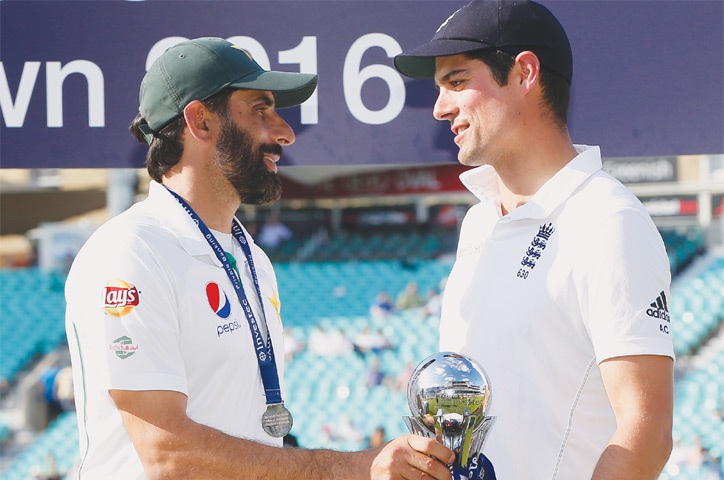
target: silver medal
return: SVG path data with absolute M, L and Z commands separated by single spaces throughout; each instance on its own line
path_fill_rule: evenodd
M 266 410 L 262 416 L 261 422 L 263 430 L 273 437 L 279 438 L 284 436 L 289 433 L 293 425 L 293 419 L 291 414 L 282 403 L 268 405 Z

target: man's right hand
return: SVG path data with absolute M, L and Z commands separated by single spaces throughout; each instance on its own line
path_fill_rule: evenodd
M 434 439 L 408 434 L 399 437 L 376 449 L 368 451 L 375 454 L 370 471 L 372 480 L 390 480 L 395 479 L 418 480 L 426 479 L 445 480 L 451 480 L 451 474 L 446 464 L 453 463 L 455 456 L 452 451 Z

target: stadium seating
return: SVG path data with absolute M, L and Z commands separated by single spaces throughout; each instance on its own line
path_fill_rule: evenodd
M 2 447 L 6 442 L 10 441 L 12 434 L 12 430 L 10 424 L 4 419 L 0 418 L 0 447 Z
M 688 227 L 684 229 L 667 228 L 669 229 L 659 229 L 664 241 L 669 258 L 671 270 L 673 274 L 677 274 L 690 264 L 693 259 L 704 251 L 705 243 L 705 235 L 703 229 Z
M 724 381 L 724 342 L 720 336 L 716 348 L 702 360 L 701 365 L 685 372 L 677 380 L 675 386 L 674 418 L 673 435 L 677 448 L 693 449 L 697 451 L 701 449 L 708 451 L 713 459 L 718 459 L 720 463 L 724 452 Z M 696 465 L 679 464 L 672 454 L 672 458 L 665 469 L 661 479 L 685 479 L 698 480 L 704 478 Z
M 35 267 L 26 269 L 8 270 L 0 271 L 0 333 L 0 350 L 2 354 L 0 365 L 0 377 L 12 383 L 18 373 L 28 365 L 30 361 L 53 350 L 65 340 L 65 330 L 64 326 L 65 304 L 63 289 L 64 276 L 56 273 L 44 273 Z
M 338 317 L 321 319 L 327 331 L 339 327 L 348 338 L 352 338 L 366 326 L 382 331 L 395 348 L 383 351 L 376 355 L 361 356 L 351 352 L 342 355 L 323 357 L 306 351 L 294 357 L 287 367 L 285 376 L 288 395 L 287 403 L 295 418 L 295 426 L 292 432 L 297 438 L 300 444 L 306 447 L 331 447 L 345 449 L 358 449 L 366 446 L 366 437 L 378 426 L 384 426 L 388 438 L 407 432 L 401 416 L 409 414 L 405 390 L 393 389 L 385 385 L 369 387 L 365 386 L 366 373 L 375 357 L 379 359 L 382 370 L 387 378 L 394 379 L 409 364 L 414 367 L 423 359 L 437 350 L 437 321 L 433 318 L 422 318 L 411 311 L 383 319 L 374 320 L 368 317 Z M 357 441 L 330 436 L 325 427 L 335 433 L 345 416 L 364 433 L 364 439 Z M 314 327 L 301 329 L 308 335 Z
M 682 279 L 672 288 L 672 297 L 669 305 L 672 322 L 672 328 L 675 348 L 677 355 L 688 355 L 695 351 L 702 343 L 717 332 L 724 318 L 724 258 L 716 258 L 693 277 Z M 673 295 L 674 287 L 677 294 Z
M 385 290 L 393 296 L 404 289 L 405 285 L 412 281 L 417 282 L 419 291 L 423 296 L 430 287 L 438 287 L 440 281 L 449 274 L 450 264 L 432 260 L 409 262 L 379 260 L 375 261 L 301 263 L 276 264 L 276 269 L 282 306 L 282 314 L 286 326 L 302 326 L 316 323 L 322 317 L 337 317 L 366 316 L 375 297 L 381 290 Z
M 331 262 L 365 260 L 393 260 L 403 258 L 432 259 L 442 254 L 452 252 L 457 234 L 455 229 L 438 229 L 423 233 L 417 231 L 403 230 L 397 229 L 380 229 L 371 232 L 357 233 L 341 233 L 324 240 L 313 241 L 314 235 L 294 237 L 267 251 L 268 255 L 275 263 L 299 260 L 318 262 Z
M 62 414 L 51 423 L 34 442 L 31 446 L 22 451 L 10 466 L 0 473 L 0 477 L 4 480 L 25 480 L 30 478 L 29 473 L 34 467 L 38 467 L 44 471 L 48 468 L 49 456 L 52 456 L 58 472 L 65 476 L 76 464 L 78 460 L 78 432 L 75 412 L 67 412 Z

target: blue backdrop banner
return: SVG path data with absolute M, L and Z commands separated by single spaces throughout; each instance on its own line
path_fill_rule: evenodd
M 131 137 L 127 127 L 138 110 L 138 86 L 148 66 L 165 48 L 181 40 L 201 36 L 222 36 L 247 49 L 262 66 L 279 70 L 315 72 L 321 76 L 317 93 L 302 106 L 281 111 L 297 133 L 297 143 L 286 150 L 281 165 L 408 164 L 456 162 L 456 150 L 448 124 L 435 121 L 430 113 L 437 93 L 431 81 L 405 79 L 392 68 L 393 56 L 428 40 L 442 21 L 465 2 L 448 0 L 276 1 L 0 1 L 0 166 L 6 168 L 95 167 L 141 167 L 146 149 Z M 724 3 L 720 0 L 676 1 L 544 0 L 567 30 L 575 53 L 570 128 L 575 143 L 600 144 L 605 157 L 724 153 Z

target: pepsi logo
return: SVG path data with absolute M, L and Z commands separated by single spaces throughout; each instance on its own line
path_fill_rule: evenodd
M 227 295 L 221 287 L 216 282 L 211 282 L 206 285 L 206 293 L 208 302 L 210 307 L 218 317 L 226 319 L 228 318 L 231 312 L 231 305 Z

